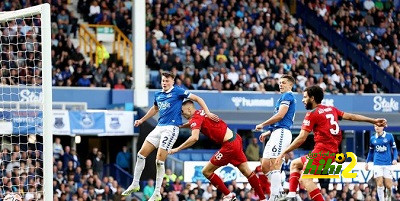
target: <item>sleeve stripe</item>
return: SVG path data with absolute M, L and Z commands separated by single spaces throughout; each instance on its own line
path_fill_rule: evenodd
M 281 104 L 285 104 L 289 105 L 290 103 L 290 101 L 282 101 Z

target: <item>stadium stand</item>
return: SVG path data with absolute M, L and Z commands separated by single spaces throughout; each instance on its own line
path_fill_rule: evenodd
M 374 83 L 340 54 L 328 45 L 327 41 L 316 35 L 304 25 L 302 21 L 289 14 L 287 10 L 280 8 L 272 2 L 259 3 L 254 1 L 242 1 L 233 3 L 215 1 L 193 2 L 186 4 L 182 2 L 170 3 L 162 1 L 147 5 L 152 11 L 148 18 L 147 43 L 148 58 L 147 59 L 149 68 L 153 70 L 150 76 L 150 88 L 160 88 L 157 84 L 160 80 L 158 70 L 171 70 L 180 74 L 177 79 L 177 85 L 188 89 L 191 85 L 197 89 L 259 91 L 276 91 L 276 79 L 283 73 L 294 75 L 297 79 L 295 90 L 299 91 L 313 84 L 318 84 L 330 93 L 379 93 L 383 91 L 378 84 Z M 205 73 L 208 78 L 202 78 Z M 199 75 L 194 72 L 199 70 Z
M 68 10 L 68 4 L 64 1 L 52 1 L 51 7 L 52 37 L 52 46 L 53 86 L 107 87 L 122 89 L 126 88 L 130 89 L 132 86 L 132 80 L 130 76 L 126 76 L 128 69 L 121 66 L 115 61 L 108 60 L 102 65 L 94 65 L 95 62 L 86 60 L 79 46 L 74 46 L 72 42 L 76 37 L 78 28 L 78 19 L 71 10 Z M 41 48 L 33 46 L 8 48 L 6 45 L 2 47 L 1 63 L 2 71 L 2 85 L 8 85 L 31 84 L 33 80 L 18 80 L 12 79 L 12 75 L 6 70 L 19 65 L 26 65 L 28 69 L 32 69 L 37 65 L 42 65 L 36 61 L 41 59 L 34 55 L 34 48 Z M 8 27 L 14 27 L 13 29 L 9 29 L 4 26 L 0 29 L 2 42 L 17 41 L 20 43 L 39 40 L 28 30 L 32 29 L 31 25 L 36 25 L 29 21 L 25 22 L 14 22 Z M 115 8 L 113 13 L 107 12 L 108 8 L 102 4 L 101 13 L 98 17 L 102 19 L 109 19 L 98 24 L 108 24 L 105 22 L 115 23 L 116 21 L 120 22 L 126 27 L 122 29 L 127 36 L 131 36 L 131 26 L 119 17 L 120 12 L 126 19 L 126 13 L 128 13 L 130 8 L 126 7 L 131 2 L 120 2 Z M 25 1 L 13 0 L 5 2 L 3 0 L 0 4 L 0 11 L 6 11 L 15 10 L 36 5 L 48 1 Z M 29 70 L 27 72 L 18 72 L 32 75 L 36 72 Z M 26 60 L 26 63 L 15 63 L 18 61 Z M 10 50 L 11 54 L 4 54 Z M 97 18 L 93 18 L 95 22 L 97 22 Z M 11 60 L 10 64 L 5 61 Z M 77 8 L 87 8 L 83 6 Z M 117 13 L 118 19 L 115 19 Z

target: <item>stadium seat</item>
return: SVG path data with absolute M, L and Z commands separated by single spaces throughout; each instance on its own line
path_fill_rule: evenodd
M 199 153 L 193 153 L 192 155 L 191 153 L 191 157 L 192 161 L 203 161 L 203 155 Z
M 203 160 L 207 161 L 211 159 L 214 154 L 215 153 L 203 153 Z
M 178 155 L 178 159 L 182 160 L 183 161 L 190 161 L 191 159 L 190 154 L 186 153 L 179 153 Z

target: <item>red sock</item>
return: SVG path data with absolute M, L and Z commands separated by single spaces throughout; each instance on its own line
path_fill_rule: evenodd
M 270 193 L 270 187 L 271 185 L 269 181 L 268 182 L 268 177 L 263 174 L 259 174 L 260 185 L 261 185 L 263 190 L 265 194 L 270 195 L 271 191 Z
M 228 195 L 230 192 L 223 182 L 219 176 L 213 173 L 208 179 L 210 180 L 211 184 L 212 184 L 220 191 L 225 195 Z
M 300 173 L 296 172 L 294 172 L 290 174 L 289 181 L 289 192 L 296 192 L 297 188 L 299 184 Z
M 257 195 L 259 196 L 260 200 L 264 200 L 265 198 L 265 196 L 261 187 L 260 182 L 258 178 L 254 172 L 252 172 L 250 176 L 249 175 L 248 180 L 250 184 L 254 189 Z
M 315 189 L 309 193 L 312 200 L 317 201 L 324 201 L 324 199 L 320 191 L 321 190 L 317 188 Z
M 271 193 L 270 189 L 271 185 L 269 181 L 268 182 L 268 177 L 262 172 L 262 168 L 260 164 L 259 167 L 258 165 L 254 171 L 258 177 L 260 182 L 261 187 L 264 193 L 265 194 L 270 195 Z

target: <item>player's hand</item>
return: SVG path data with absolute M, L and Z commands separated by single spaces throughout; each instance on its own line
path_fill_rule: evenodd
M 397 160 L 393 160 L 392 163 L 392 165 L 397 165 Z
M 134 126 L 137 127 L 143 123 L 143 121 L 141 120 L 136 120 Z
M 264 141 L 266 137 L 267 136 L 271 134 L 271 131 L 267 130 L 269 131 L 267 131 L 263 133 L 259 136 L 259 140 L 262 142 L 264 142 Z
M 168 152 L 168 154 L 173 154 L 179 151 L 178 150 L 177 148 L 173 148 L 175 149 L 170 149 Z
M 283 161 L 284 155 L 282 152 L 276 159 L 275 162 L 275 164 L 278 164 Z
M 263 130 L 264 126 L 262 124 L 258 124 L 258 126 L 257 124 L 255 130 L 259 131 L 262 130 Z
M 367 162 L 365 165 L 365 170 L 368 171 L 369 171 L 368 164 Z
M 219 117 L 217 115 L 210 112 L 205 114 L 207 115 L 207 117 L 216 122 L 220 121 L 219 120 Z
M 379 118 L 375 119 L 375 125 L 377 125 L 379 127 L 387 127 L 387 120 L 383 118 Z

